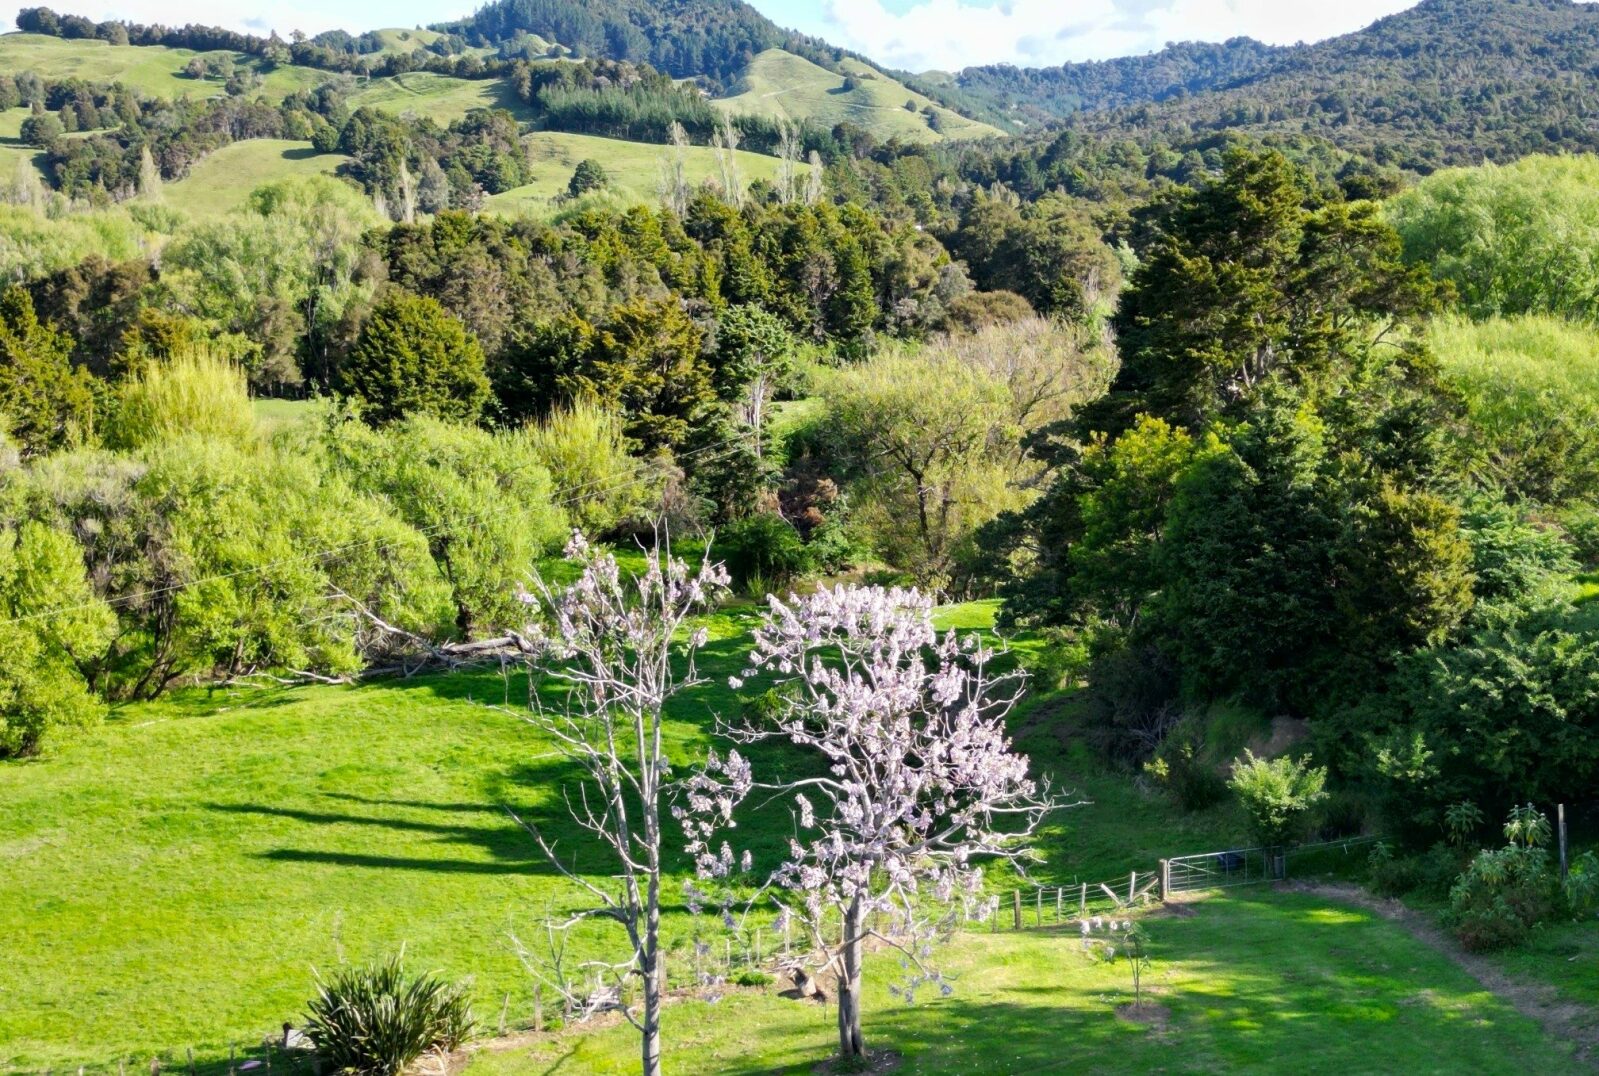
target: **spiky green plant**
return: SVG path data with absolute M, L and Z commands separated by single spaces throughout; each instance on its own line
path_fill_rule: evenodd
M 341 968 L 329 980 L 318 979 L 318 995 L 310 1003 L 304 1030 L 324 1064 L 336 1072 L 395 1076 L 428 1050 L 452 1050 L 466 1040 L 474 1025 L 465 984 L 451 984 L 434 974 L 407 975 L 398 955 L 382 962 Z

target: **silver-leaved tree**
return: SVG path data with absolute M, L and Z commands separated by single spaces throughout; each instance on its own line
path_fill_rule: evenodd
M 566 554 L 582 566 L 578 579 L 558 594 L 541 585 L 528 601 L 548 607 L 550 630 L 536 634 L 545 651 L 544 667 L 569 688 L 561 705 L 544 705 L 535 693 L 529 719 L 582 771 L 583 779 L 565 790 L 569 813 L 613 858 L 615 882 L 607 886 L 572 870 L 537 826 L 525 823 L 554 868 L 591 895 L 595 905 L 579 912 L 565 925 L 596 917 L 612 919 L 624 929 L 632 952 L 624 960 L 587 967 L 608 976 L 619 1008 L 640 1033 L 644 1076 L 659 1076 L 661 1069 L 659 923 L 662 843 L 662 804 L 671 772 L 663 741 L 664 706 L 673 695 L 702 682 L 694 657 L 707 639 L 703 628 L 688 630 L 689 617 L 713 603 L 729 581 L 722 567 L 705 562 L 693 571 L 658 541 L 642 573 L 625 577 L 613 556 L 593 549 L 575 534 Z M 642 1006 L 637 1014 L 624 1003 L 624 985 L 631 977 L 641 982 Z M 575 1007 L 592 1008 L 592 999 L 580 997 L 559 972 L 554 983 Z
M 1057 803 L 1009 742 L 1004 721 L 1023 695 L 1025 674 L 1015 667 L 997 671 L 996 652 L 974 635 L 938 634 L 933 627 L 931 599 L 915 590 L 841 587 L 783 601 L 773 597 L 755 636 L 746 677 L 770 678 L 774 709 L 720 726 L 720 731 L 741 747 L 779 739 L 810 750 L 817 758 L 816 772 L 786 780 L 762 781 L 736 747 L 690 777 L 679 815 L 702 878 L 727 878 L 751 869 L 747 852 L 739 858 L 725 841 L 716 847 L 718 831 L 732 826 L 735 807 L 755 789 L 790 799 L 796 823 L 785 860 L 771 868 L 762 890 L 778 904 L 780 916 L 803 929 L 809 974 L 836 976 L 840 1053 L 847 1059 L 865 1054 L 861 1023 L 862 956 L 869 938 L 901 950 L 908 976 L 894 988 L 908 998 L 924 983 L 951 989 L 931 962 L 932 941 L 963 919 L 993 914 L 995 904 L 984 895 L 983 863 L 1031 859 L 1030 837 Z

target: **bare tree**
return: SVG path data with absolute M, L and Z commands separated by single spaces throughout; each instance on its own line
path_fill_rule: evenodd
M 689 144 L 687 133 L 680 123 L 674 120 L 668 129 L 672 150 L 663 157 L 660 193 L 663 202 L 679 217 L 686 215 L 690 196 L 690 189 L 686 174 L 686 151 Z
M 774 682 L 775 713 L 722 725 L 720 731 L 741 746 L 779 739 L 816 752 L 827 768 L 818 775 L 765 784 L 755 778 L 750 762 L 733 749 L 687 780 L 688 801 L 679 811 L 701 878 L 724 878 L 753 868 L 747 851 L 737 864 L 728 843 L 712 848 L 717 829 L 731 824 L 734 807 L 754 789 L 772 791 L 793 804 L 796 830 L 785 859 L 768 874 L 765 887 L 786 923 L 799 923 L 812 948 L 800 963 L 812 976 L 830 972 L 837 977 L 839 1049 L 845 1059 L 864 1055 L 860 1005 L 864 942 L 870 937 L 901 950 L 908 976 L 892 989 L 908 999 L 925 983 L 950 993 L 949 983 L 930 964 L 931 942 L 965 919 L 994 914 L 994 898 L 985 898 L 981 862 L 1030 860 L 1029 840 L 1046 815 L 1058 806 L 1047 785 L 1028 776 L 1028 759 L 1011 749 L 1003 720 L 1023 695 L 1024 672 L 994 672 L 992 651 L 974 636 L 936 635 L 930 598 L 913 590 L 839 586 L 785 602 L 773 597 L 755 636 L 748 675 L 767 674 Z
M 610 886 L 571 871 L 536 825 L 521 820 L 555 869 L 588 893 L 595 903 L 553 929 L 558 932 L 595 917 L 612 920 L 624 929 L 631 951 L 624 960 L 584 965 L 606 983 L 603 992 L 641 1033 L 642 1073 L 657 1076 L 661 1072 L 659 924 L 661 869 L 661 804 L 671 772 L 663 741 L 663 709 L 671 696 L 701 683 L 694 656 L 707 640 L 704 628 L 685 632 L 690 615 L 712 603 L 728 584 L 727 572 L 705 560 L 695 572 L 670 554 L 668 543 L 659 540 L 642 574 L 625 579 L 614 557 L 594 550 L 576 533 L 566 553 L 583 566 L 579 578 L 558 595 L 541 583 L 528 600 L 547 608 L 554 632 L 542 638 L 548 654 L 541 664 L 569 688 L 563 707 L 546 706 L 534 694 L 527 719 L 585 774 L 575 794 L 568 788 L 566 800 L 572 818 L 615 858 L 619 872 Z M 558 963 L 552 982 L 576 1013 L 593 1011 L 595 993 L 580 996 Z M 634 976 L 642 982 L 642 1007 L 638 1013 L 624 1003 L 626 982 Z
M 741 138 L 729 114 L 723 113 L 719 126 L 713 134 L 713 144 L 717 153 L 724 198 L 736 208 L 742 208 L 746 197 L 737 156 L 737 147 Z
M 815 206 L 821 201 L 825 192 L 824 181 L 825 180 L 823 163 L 818 152 L 813 149 L 810 153 L 808 159 L 809 170 L 806 177 L 804 199 L 806 206 Z
M 790 204 L 795 201 L 797 194 L 796 188 L 798 163 L 802 147 L 802 142 L 798 129 L 785 117 L 779 117 L 779 143 L 778 147 L 779 165 L 777 177 L 779 198 L 782 204 Z

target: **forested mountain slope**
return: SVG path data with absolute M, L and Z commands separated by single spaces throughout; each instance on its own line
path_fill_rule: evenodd
M 962 91 L 1007 108 L 1024 100 L 1087 130 L 1109 132 L 1154 130 L 1178 136 L 1210 130 L 1239 129 L 1262 133 L 1313 133 L 1382 162 L 1423 170 L 1443 164 L 1501 159 L 1554 149 L 1589 149 L 1599 146 L 1599 7 L 1562 0 L 1425 0 L 1414 8 L 1379 21 L 1361 31 L 1308 46 L 1274 49 L 1241 38 L 1222 46 L 1180 45 L 1147 57 L 1030 71 L 1000 68 L 971 68 L 955 78 Z

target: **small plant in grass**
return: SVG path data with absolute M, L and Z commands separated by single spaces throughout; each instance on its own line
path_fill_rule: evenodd
M 318 980 L 318 995 L 310 1003 L 304 1031 L 325 1067 L 337 1072 L 393 1076 L 431 1050 L 450 1051 L 462 1044 L 472 1031 L 473 1021 L 465 983 L 452 985 L 432 974 L 407 975 L 398 956 L 380 963 L 342 968 L 327 981 Z
M 1144 1003 L 1142 995 L 1142 978 L 1150 969 L 1149 936 L 1142 923 L 1129 919 L 1107 919 L 1095 918 L 1082 920 L 1080 925 L 1084 948 L 1097 959 L 1107 964 L 1114 964 L 1119 958 L 1129 965 L 1133 987 L 1133 1008 L 1141 1008 Z M 1106 934 L 1103 938 L 1096 937 L 1095 932 L 1101 930 Z
M 1245 759 L 1236 763 L 1229 785 L 1238 797 L 1248 816 L 1253 837 L 1264 847 L 1279 847 L 1293 843 L 1308 829 L 1314 808 L 1328 797 L 1325 788 L 1327 769 L 1310 766 L 1308 760 L 1285 757 L 1274 760 L 1260 759 L 1246 749 Z
M 762 987 L 770 985 L 775 981 L 774 977 L 768 973 L 757 969 L 744 969 L 733 976 L 732 982 L 739 986 L 754 987 Z

